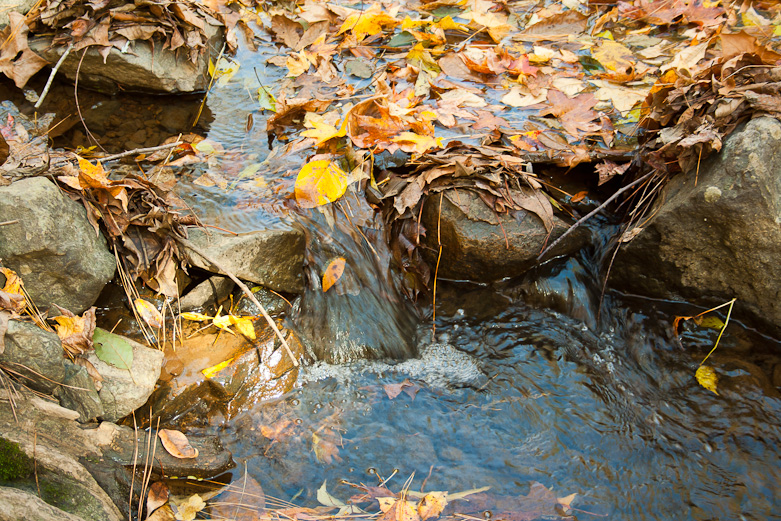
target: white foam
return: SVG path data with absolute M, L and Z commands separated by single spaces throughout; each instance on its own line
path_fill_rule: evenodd
M 299 375 L 298 384 L 303 385 L 332 377 L 342 384 L 349 383 L 354 375 L 368 372 L 380 375 L 391 373 L 399 373 L 424 382 L 434 388 L 447 388 L 453 386 L 473 384 L 479 380 L 483 374 L 480 369 L 476 360 L 471 356 L 446 343 L 434 343 L 421 348 L 420 357 L 395 363 L 376 361 L 362 361 L 346 364 L 336 365 L 319 362 L 303 368 Z

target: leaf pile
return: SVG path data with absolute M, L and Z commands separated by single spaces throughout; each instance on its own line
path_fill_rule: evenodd
M 267 9 L 264 26 L 284 52 L 267 60 L 287 74 L 274 93 L 276 114 L 267 120 L 268 139 L 281 141 L 276 155 L 311 148 L 313 161 L 364 169 L 369 200 L 382 208 L 386 221 L 404 221 L 396 227 L 402 245 L 400 265 L 416 264 L 414 249 L 425 230 L 416 222 L 426 197 L 453 188 L 476 191 L 493 212 L 532 212 L 550 229 L 554 209 L 531 165 L 535 163 L 553 163 L 567 167 L 592 162 L 600 185 L 617 176 L 628 181 L 650 167 L 667 174 L 671 160 L 688 172 L 744 119 L 763 114 L 778 116 L 774 66 L 780 61 L 781 7 L 777 2 L 726 3 L 715 0 L 643 0 L 606 2 L 527 0 L 510 3 L 486 0 L 444 0 L 405 4 L 372 3 L 361 9 L 345 3 L 309 0 L 285 7 L 277 4 Z M 307 188 L 315 194 L 298 201 L 302 207 L 329 204 L 345 185 L 333 191 L 332 172 L 306 164 Z M 380 152 L 410 154 L 406 167 L 374 171 L 371 158 Z M 639 136 L 644 146 L 636 153 Z
M 181 216 L 173 207 L 184 206 L 170 191 L 175 183 L 156 183 L 131 173 L 113 180 L 99 162 L 95 165 L 77 155 L 78 168 L 67 162 L 55 172 L 58 180 L 72 196 L 86 206 L 88 219 L 98 232 L 102 230 L 125 261 L 127 270 L 133 279 L 139 277 L 154 290 L 170 297 L 177 297 L 178 291 L 175 279 L 177 266 L 184 259 L 175 237 L 186 237 L 185 225 L 194 223 L 192 216 Z
M 206 51 L 209 37 L 207 25 L 226 28 L 229 50 L 236 50 L 235 26 L 239 18 L 221 2 L 204 2 L 181 0 L 170 2 L 160 2 L 144 1 L 132 3 L 115 0 L 46 0 L 34 11 L 28 15 L 34 33 L 55 33 L 53 45 L 66 47 L 71 43 L 76 51 L 94 45 L 105 59 L 113 48 L 125 53 L 134 41 L 161 41 L 163 50 L 182 51 L 193 64 Z

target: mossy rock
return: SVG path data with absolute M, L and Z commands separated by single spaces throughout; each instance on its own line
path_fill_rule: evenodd
M 5 481 L 13 481 L 25 478 L 33 472 L 34 468 L 33 462 L 19 447 L 16 443 L 0 438 L 0 480 Z

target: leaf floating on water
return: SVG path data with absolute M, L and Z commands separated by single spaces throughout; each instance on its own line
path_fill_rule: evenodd
M 342 257 L 338 257 L 330 262 L 323 275 L 322 280 L 322 284 L 323 292 L 327 292 L 341 277 L 344 271 L 346 263 L 346 259 Z
M 160 329 L 163 324 L 163 320 L 162 316 L 156 307 L 151 303 L 138 297 L 134 302 L 135 309 L 146 324 L 155 329 Z
M 197 457 L 199 453 L 197 449 L 191 446 L 186 436 L 181 432 L 177 430 L 162 429 L 157 433 L 166 451 L 173 456 L 180 459 L 188 459 Z
M 380 521 L 422 521 L 414 505 L 410 502 L 404 499 L 399 499 L 388 509 L 380 519 Z
M 93 336 L 93 341 L 96 356 L 101 360 L 122 369 L 130 370 L 133 362 L 133 349 L 131 344 L 124 338 L 101 329 L 95 329 Z
M 169 490 L 166 484 L 162 482 L 156 482 L 151 485 L 147 498 L 147 512 L 150 514 L 168 502 L 169 494 Z
M 197 513 L 204 509 L 206 505 L 200 495 L 194 494 L 182 502 L 177 505 L 178 511 L 175 518 L 180 521 L 193 521 L 196 517 Z
M 431 492 L 425 495 L 419 502 L 417 506 L 417 513 L 422 521 L 426 521 L 427 519 L 439 517 L 442 512 L 447 505 L 447 491 L 443 492 Z
M 347 173 L 331 160 L 324 159 L 311 161 L 302 168 L 297 177 L 295 185 L 295 197 L 299 205 L 304 208 L 312 208 L 330 203 L 339 199 L 346 191 L 348 184 Z
M 718 395 L 717 388 L 718 377 L 714 369 L 709 366 L 702 365 L 696 370 L 695 376 L 698 382 L 701 386 L 717 395 Z

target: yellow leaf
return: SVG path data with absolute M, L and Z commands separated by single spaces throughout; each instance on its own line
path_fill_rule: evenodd
M 414 152 L 421 155 L 431 148 L 441 148 L 443 145 L 442 138 L 435 138 L 431 136 L 425 136 L 410 132 L 402 132 L 395 138 L 392 141 L 399 144 L 401 149 L 406 152 L 410 153 Z
M 330 203 L 340 198 L 345 192 L 348 185 L 347 174 L 333 161 L 325 159 L 312 161 L 303 166 L 297 177 L 295 185 L 295 197 L 299 205 L 304 208 L 312 208 Z
M 81 172 L 93 178 L 104 180 L 107 178 L 107 174 L 103 168 L 101 163 L 98 160 L 96 166 L 87 160 L 79 156 L 77 156 L 79 167 Z
M 439 20 L 437 23 L 432 25 L 443 30 L 457 30 L 465 32 L 468 32 L 468 29 L 462 24 L 455 22 L 452 17 L 448 15 Z
M 422 521 L 425 521 L 430 518 L 438 518 L 447 504 L 447 492 L 428 492 L 419 502 L 417 506 L 417 512 Z
M 619 43 L 609 40 L 603 40 L 597 49 L 593 53 L 594 58 L 607 70 L 621 74 L 628 74 L 634 70 L 635 59 L 631 50 Z
M 322 278 L 322 284 L 323 292 L 326 292 L 339 280 L 343 273 L 346 263 L 346 259 L 342 257 L 339 257 L 330 262 Z
M 718 377 L 714 369 L 709 366 L 702 365 L 696 370 L 695 376 L 699 384 L 706 389 L 718 395 L 717 388 Z
M 307 72 L 310 66 L 310 61 L 303 50 L 295 54 L 291 54 L 286 61 L 286 66 L 289 70 L 288 77 L 297 77 L 306 72 Z
M 4 267 L 0 267 L 0 272 L 6 277 L 6 281 L 2 291 L 9 293 L 23 296 L 22 288 L 23 284 L 22 279 L 12 270 Z
M 383 28 L 392 28 L 397 26 L 400 22 L 384 12 L 378 4 L 374 4 L 368 9 L 364 11 L 357 11 L 350 14 L 342 25 L 337 35 L 351 31 L 358 41 L 362 40 L 367 36 L 375 35 L 382 32 Z
M 238 331 L 244 336 L 250 340 L 255 340 L 256 336 L 254 328 L 252 319 L 248 317 L 237 317 L 232 315 L 228 315 L 230 323 L 235 326 Z
M 212 320 L 212 317 L 200 313 L 194 312 L 186 312 L 179 315 L 184 319 L 193 321 L 197 321 L 199 322 Z
M 423 47 L 422 43 L 417 43 L 409 52 L 406 57 L 406 61 L 411 65 L 430 72 L 436 75 L 440 73 L 441 69 L 429 51 Z
M 153 304 L 138 297 L 134 302 L 135 309 L 144 322 L 151 327 L 158 329 L 162 327 L 163 323 L 163 319 L 161 314 Z
M 85 319 L 77 316 L 70 317 L 66 316 L 58 316 L 54 318 L 57 323 L 55 329 L 59 338 L 64 339 L 76 334 L 84 332 Z
M 421 20 L 413 20 L 407 15 L 403 21 L 401 26 L 401 30 L 404 31 L 417 28 L 431 24 L 431 21 Z
M 228 83 L 233 76 L 237 73 L 240 67 L 240 62 L 223 57 L 221 57 L 216 64 L 213 64 L 210 59 L 209 66 L 209 72 L 216 82 L 217 86 L 223 86 Z
M 224 361 L 211 367 L 204 369 L 200 372 L 207 378 L 212 378 L 216 374 L 223 370 L 224 368 L 228 367 L 235 358 L 236 357 L 232 357 Z
M 301 136 L 315 138 L 317 146 L 333 138 L 346 136 L 346 125 L 343 125 L 339 128 L 326 122 L 325 117 L 321 115 L 311 113 L 307 115 L 304 125 L 309 128 L 301 133 Z
M 180 521 L 192 521 L 196 519 L 196 514 L 205 508 L 206 504 L 198 494 L 194 494 L 182 502 L 177 505 L 178 511 L 175 518 Z
M 226 331 L 231 334 L 236 335 L 230 328 L 231 322 L 230 315 L 226 316 L 220 316 L 219 313 L 214 317 L 212 319 L 212 323 L 214 326 Z
M 719 330 L 725 327 L 725 323 L 717 316 L 708 316 L 703 318 L 696 323 L 701 327 Z

